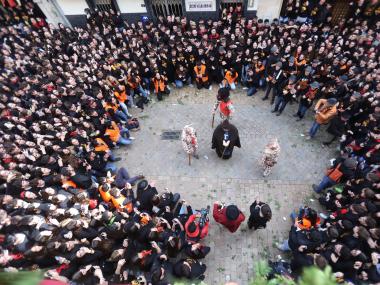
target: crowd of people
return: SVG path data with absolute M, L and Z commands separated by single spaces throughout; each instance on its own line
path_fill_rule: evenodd
M 131 116 L 130 108 L 142 108 L 154 98 L 160 100 L 169 95 L 172 87 L 181 88 L 187 85 L 210 89 L 215 84 L 234 91 L 240 84 L 251 97 L 260 89 L 267 89 L 263 98 L 273 104 L 273 112 L 280 116 L 289 102 L 300 104 L 295 117 L 300 121 L 314 104 L 315 118 L 309 134 L 312 139 L 322 124 L 329 124 L 327 131 L 333 135 L 327 146 L 339 137 L 341 153 L 315 190 L 318 194 L 328 188 L 319 201 L 331 212 L 322 218 L 312 209 L 301 209 L 291 230 L 289 240 L 280 247 L 293 250 L 293 267 L 295 271 L 312 264 L 322 267 L 329 264 L 346 279 L 379 282 L 378 250 L 379 164 L 380 21 L 376 21 L 379 7 L 371 2 L 352 5 L 353 16 L 335 27 L 329 20 L 329 6 L 322 0 L 305 20 L 298 10 L 307 1 L 289 0 L 282 22 L 243 17 L 241 13 L 226 13 L 220 21 L 200 20 L 196 22 L 173 16 L 159 17 L 157 23 L 149 22 L 126 23 L 116 12 L 87 11 L 87 27 L 72 28 L 48 25 L 43 18 L 33 18 L 34 4 L 30 0 L 21 5 L 11 0 L 2 9 L 0 36 L 1 55 L 0 62 L 0 136 L 1 264 L 9 270 L 49 268 L 48 276 L 88 284 L 100 283 L 104 280 L 144 282 L 164 285 L 171 276 L 203 279 L 206 266 L 200 261 L 211 249 L 199 242 L 207 233 L 208 223 L 202 212 L 198 214 L 175 194 L 165 191 L 160 194 L 141 174 L 131 177 L 125 168 L 116 168 L 113 149 L 134 143 L 130 132 L 139 130 L 139 121 Z M 249 219 L 249 227 L 260 228 L 260 216 L 266 221 L 272 216 L 269 208 L 257 202 L 250 209 L 258 218 Z M 240 222 L 245 219 L 238 211 L 229 209 Z M 216 218 L 218 210 L 228 209 L 217 203 L 214 209 Z M 378 7 L 368 14 L 367 7 Z M 224 223 L 229 221 L 215 218 Z

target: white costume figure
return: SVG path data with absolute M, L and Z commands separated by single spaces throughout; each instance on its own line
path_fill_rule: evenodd
M 189 125 L 186 125 L 183 129 L 181 139 L 183 148 L 186 153 L 195 157 L 196 158 L 198 158 L 198 155 L 196 154 L 198 147 L 196 132 L 194 128 Z
M 280 147 L 277 138 L 275 138 L 270 141 L 266 146 L 264 150 L 264 153 L 261 162 L 264 170 L 263 172 L 263 176 L 268 176 L 270 173 L 272 169 L 277 162 L 278 157 L 280 152 Z

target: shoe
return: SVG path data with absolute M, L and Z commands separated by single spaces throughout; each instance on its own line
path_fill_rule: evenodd
M 296 112 L 294 115 L 293 113 L 293 117 L 298 117 L 298 114 Z
M 296 121 L 301 121 L 303 119 L 301 118 L 297 118 Z
M 276 114 L 276 116 L 280 116 L 281 114 L 281 112 L 280 112 Z
M 262 100 L 264 101 L 268 99 L 267 97 L 263 97 Z
M 328 142 L 323 142 L 322 144 L 325 146 L 329 146 L 331 144 Z
M 139 180 L 141 180 L 145 178 L 145 176 L 141 174 L 139 174 L 138 177 Z
M 212 90 L 212 86 L 210 85 L 208 89 L 211 91 Z
M 271 113 L 273 113 L 277 112 L 277 110 L 271 110 Z
M 193 157 L 197 159 L 199 159 L 199 155 L 198 154 L 194 154 Z
M 189 87 L 194 87 L 194 85 L 193 84 L 189 84 Z
M 275 244 L 278 250 L 279 249 L 280 251 L 284 251 L 282 245 L 280 243 L 276 242 Z
M 135 140 L 135 137 L 130 136 L 129 139 L 131 140 Z
M 246 90 L 248 89 L 248 87 L 244 87 L 241 89 Z
M 117 157 L 112 161 L 115 162 L 122 160 L 121 159 L 121 157 Z
M 325 220 L 329 218 L 328 217 L 326 214 L 322 213 L 320 213 L 319 216 Z
M 306 139 L 307 140 L 311 140 L 313 138 L 311 136 L 307 136 Z

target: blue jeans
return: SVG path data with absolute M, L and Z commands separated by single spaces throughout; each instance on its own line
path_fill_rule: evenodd
M 283 251 L 291 251 L 291 248 L 289 246 L 289 240 L 287 239 L 286 241 L 285 239 L 281 245 L 279 245 L 279 249 L 281 249 Z
M 282 113 L 282 112 L 286 106 L 288 102 L 288 100 L 287 102 L 283 96 L 276 96 L 275 100 L 275 104 L 274 111 L 281 113 Z
M 116 158 L 112 152 L 111 150 L 107 150 L 109 151 L 107 152 L 109 156 L 108 160 L 111 162 L 114 162 Z
M 241 81 L 244 85 L 246 83 L 247 79 L 247 71 L 249 67 L 249 65 L 243 65 L 242 68 L 241 77 Z
M 130 89 L 130 94 L 127 96 L 128 100 L 128 106 L 131 107 L 134 105 L 134 95 L 135 93 L 133 89 Z
M 123 167 L 122 167 L 118 169 L 115 179 L 115 183 L 118 188 L 122 188 L 125 187 L 126 183 L 129 182 L 127 183 L 133 184 L 141 178 L 139 176 L 131 177 L 130 176 L 127 170 Z
M 130 139 L 122 137 L 123 136 L 119 136 L 117 143 L 123 145 L 128 145 L 132 144 L 132 141 Z
M 316 134 L 320 127 L 320 124 L 315 121 L 314 120 L 312 127 L 310 129 L 309 134 L 312 139 Z
M 265 82 L 264 78 L 260 78 L 259 81 L 259 87 L 265 87 L 265 86 L 266 80 Z
M 129 139 L 129 130 L 126 128 L 124 128 L 120 130 L 120 135 L 118 139 L 117 143 L 124 145 L 128 145 L 132 143 L 132 140 Z M 128 137 L 124 137 L 125 134 Z
M 332 179 L 325 175 L 322 179 L 322 180 L 315 190 L 316 193 L 319 193 L 323 191 L 323 190 L 336 184 L 336 182 L 332 180 Z
M 144 89 L 143 88 L 140 84 L 138 87 L 138 89 L 139 91 L 142 96 L 146 98 L 148 97 L 148 94 L 146 90 Z
M 123 112 L 119 110 L 117 110 L 116 113 L 115 113 L 118 118 L 122 120 L 126 121 L 128 120 L 128 116 Z
M 119 104 L 125 115 L 126 114 L 128 116 L 130 116 L 128 110 L 127 105 L 125 103 L 119 102 Z
M 254 87 L 250 87 L 247 91 L 247 96 L 251 96 L 255 94 L 257 91 L 258 90 Z
M 112 171 L 110 172 L 115 173 L 117 169 L 116 165 L 111 162 L 107 162 L 105 169 L 107 171 Z
M 299 118 L 303 118 L 304 117 L 306 112 L 308 109 L 309 108 L 304 105 L 300 103 L 299 106 L 297 113 L 297 116 L 298 114 Z
M 175 80 L 175 84 L 177 88 L 182 88 L 184 85 L 182 81 L 180 80 Z

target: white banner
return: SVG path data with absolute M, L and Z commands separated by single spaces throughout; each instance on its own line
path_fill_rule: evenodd
M 212 11 L 216 11 L 216 1 L 214 0 L 187 0 L 185 1 L 186 7 L 186 11 L 189 12 L 195 12 Z

